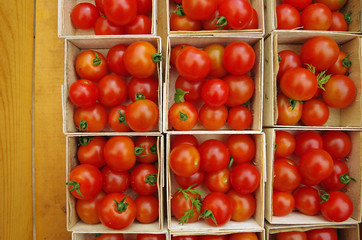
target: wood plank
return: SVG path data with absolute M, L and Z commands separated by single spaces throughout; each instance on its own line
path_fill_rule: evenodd
M 33 31 L 34 1 L 24 1 L 16 0 L 1 5 L 0 18 L 2 25 L 0 28 L 0 50 L 1 54 L 0 63 L 0 127 L 0 193 L 0 239 L 32 239 L 33 230 L 32 203 L 32 129 L 32 73 L 33 51 Z
M 66 149 L 65 144 L 65 137 L 62 132 L 61 86 L 63 84 L 64 48 L 64 40 L 57 38 L 57 1 L 38 0 L 36 3 L 36 30 L 35 53 L 35 125 L 35 188 L 36 199 L 35 203 L 36 231 L 36 239 L 71 239 L 71 234 L 66 231 L 66 218 L 65 207 L 66 203 L 65 194 L 65 153 Z

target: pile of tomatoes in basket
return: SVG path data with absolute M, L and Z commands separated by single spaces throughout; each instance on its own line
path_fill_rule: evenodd
M 99 52 L 92 50 L 86 50 L 80 53 L 77 57 L 75 65 L 75 69 L 80 79 L 71 84 L 69 88 L 69 97 L 72 103 L 78 107 L 74 111 L 74 122 L 79 131 L 97 132 L 102 131 L 108 124 L 114 131 L 125 132 L 129 131 L 146 132 L 151 130 L 156 127 L 159 122 L 158 95 L 158 82 L 155 77 L 157 65 L 161 58 L 160 54 L 156 53 L 156 49 L 151 43 L 144 41 L 137 41 L 128 46 L 121 44 L 115 46 L 108 50 L 107 59 Z M 128 106 L 122 105 L 129 98 L 131 101 Z M 132 75 L 128 83 L 125 78 Z
M 299 239 L 302 240 L 312 240 L 323 239 L 336 240 L 338 239 L 338 235 L 336 229 L 332 228 L 319 228 L 321 229 L 316 229 L 310 230 L 305 232 L 299 231 L 281 232 L 276 234 L 276 239 L 279 240 Z
M 134 222 L 135 218 L 139 223 L 151 223 L 157 220 L 159 216 L 159 202 L 158 198 L 154 196 L 158 191 L 158 169 L 156 166 L 158 158 L 156 137 L 137 137 L 134 141 L 130 138 L 126 136 L 112 137 L 107 140 L 103 137 L 85 137 L 79 138 L 79 142 L 80 146 L 77 153 L 78 160 L 81 164 L 75 167 L 71 172 L 67 184 L 72 195 L 77 199 L 75 208 L 78 216 L 83 222 L 90 224 L 103 223 L 104 225 L 113 229 L 124 229 Z M 130 185 L 133 191 L 129 190 Z M 129 196 L 132 194 L 133 199 Z
M 256 10 L 253 8 L 248 0 L 211 0 L 207 1 L 199 0 L 172 0 L 179 4 L 175 10 L 171 13 L 170 20 L 170 29 L 173 31 L 187 31 L 210 30 L 227 30 L 258 29 L 258 16 Z
M 290 50 L 285 50 L 278 53 L 279 63 L 279 68 L 277 80 L 280 90 L 277 97 L 278 115 L 277 124 L 284 125 L 293 125 L 297 123 L 301 120 L 305 125 L 312 126 L 320 126 L 326 123 L 329 118 L 329 107 L 339 109 L 347 107 L 353 102 L 356 96 L 356 85 L 347 75 L 352 62 L 348 59 L 349 55 L 341 50 L 338 45 L 333 39 L 323 36 L 319 36 L 310 39 L 304 43 L 301 49 L 300 56 L 295 52 Z
M 255 90 L 253 78 L 248 74 L 254 67 L 256 56 L 253 48 L 248 43 L 241 41 L 237 41 L 229 44 L 225 47 L 220 44 L 212 44 L 207 46 L 202 50 L 198 48 L 185 44 L 178 45 L 173 48 L 171 54 L 171 65 L 175 67 L 179 75 L 175 83 L 175 92 L 174 103 L 169 110 L 168 115 L 169 122 L 174 129 L 183 131 L 192 129 L 199 120 L 204 127 L 209 130 L 217 130 L 223 127 L 227 123 L 232 129 L 239 130 L 249 129 L 252 123 L 253 116 L 248 107 Z M 204 102 L 199 111 L 196 107 L 202 101 Z
M 254 166 L 252 162 L 255 156 L 256 148 L 253 138 L 249 135 L 230 135 L 227 139 L 225 143 L 216 139 L 210 139 L 205 141 L 199 145 L 198 141 L 193 135 L 178 135 L 173 140 L 171 146 L 172 149 L 169 158 L 169 166 L 174 174 L 174 178 L 180 187 L 178 191 L 174 192 L 171 202 L 171 211 L 173 216 L 178 220 L 180 224 L 196 222 L 200 219 L 204 219 L 210 225 L 216 227 L 222 226 L 231 220 L 240 222 L 248 219 L 254 215 L 256 204 L 255 198 L 253 193 L 259 188 L 260 182 L 260 174 L 258 169 Z M 202 185 L 204 183 L 209 192 L 202 200 L 203 190 L 195 188 Z
M 127 239 L 122 233 L 114 234 L 106 233 L 102 233 L 104 234 L 95 234 L 96 237 L 95 240 L 122 240 Z M 137 234 L 136 240 L 166 240 L 166 238 L 165 234 Z
M 115 0 L 95 0 L 95 4 L 85 2 L 77 4 L 72 10 L 71 15 L 71 20 L 74 26 L 78 29 L 86 30 L 87 29 L 94 29 L 94 33 L 97 35 L 111 35 L 134 34 L 151 34 L 152 22 L 151 18 L 149 16 L 152 10 L 152 0 L 125 0 L 121 1 Z
M 292 212 L 294 208 L 304 214 L 312 216 L 321 213 L 328 221 L 339 222 L 345 221 L 352 215 L 353 209 L 353 203 L 349 196 L 341 190 L 345 188 L 350 182 L 355 180 L 349 174 L 349 169 L 346 163 L 352 148 L 352 144 L 349 135 L 341 131 L 324 131 L 321 135 L 314 131 L 304 131 L 294 137 L 291 133 L 284 131 L 277 131 L 275 138 L 275 154 L 273 180 L 273 216 L 285 216 Z M 299 160 L 297 164 L 294 160 Z
M 347 12 L 343 13 L 338 11 L 346 4 L 347 0 L 315 0 L 313 4 L 311 0 L 282 0 L 282 3 L 276 7 L 277 29 L 291 29 L 314 30 L 344 31 L 348 31 L 348 26 L 351 22 L 351 13 Z
M 172 240 L 257 240 L 259 239 L 257 235 L 257 234 L 250 232 L 245 232 L 241 233 L 237 233 L 225 235 L 203 235 L 197 236 L 198 235 L 179 236 L 172 236 Z

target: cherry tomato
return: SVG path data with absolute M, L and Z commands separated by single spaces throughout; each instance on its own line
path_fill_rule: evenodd
M 127 48 L 127 45 L 119 44 L 118 44 L 109 49 L 109 50 L 107 54 L 107 64 L 111 71 L 115 73 L 116 74 L 123 76 L 128 76 L 129 74 L 126 69 L 124 63 L 123 57 L 125 52 Z
M 256 201 L 253 195 L 251 194 L 242 194 L 237 192 L 233 189 L 231 189 L 227 194 L 231 201 L 233 210 L 231 220 L 239 222 L 244 221 L 250 218 L 254 215 L 256 208 Z
M 252 17 L 252 7 L 248 0 L 225 0 L 220 3 L 218 8 L 220 15 L 224 17 L 223 22 L 227 23 L 230 27 L 231 28 L 236 30 L 243 29 L 247 26 L 250 21 Z
M 288 232 L 281 232 L 276 234 L 276 240 L 307 240 L 307 236 L 305 232 L 297 231 L 292 231 Z
M 179 44 L 172 48 L 170 57 L 170 61 L 171 65 L 175 67 L 176 61 L 176 59 L 179 53 L 184 47 L 189 46 L 191 45 L 188 44 Z
M 346 75 L 346 74 L 349 70 L 352 64 L 352 63 L 349 59 L 349 57 L 345 52 L 341 51 L 340 50 L 339 55 L 337 61 L 330 67 L 328 69 L 326 73 L 326 74 L 339 75 Z
M 150 18 L 144 15 L 137 15 L 134 19 L 134 20 L 124 27 L 124 30 L 125 34 L 151 34 L 152 22 Z
M 228 235 L 202 235 L 198 238 L 201 240 L 227 240 L 229 239 Z
M 345 18 L 345 15 L 339 12 L 332 12 L 332 23 L 330 29 L 329 27 L 329 31 L 348 31 L 348 24 Z
M 275 132 L 275 148 L 274 155 L 277 157 L 286 157 L 290 155 L 294 152 L 296 143 L 295 139 L 291 133 L 284 131 L 280 130 Z
M 258 29 L 258 15 L 255 9 L 253 7 L 252 15 L 251 19 L 248 24 L 244 29 Z
M 294 198 L 292 194 L 288 192 L 283 192 L 273 191 L 273 216 L 278 216 L 280 217 L 285 216 L 291 213 L 294 208 L 295 204 L 295 202 Z
M 115 25 L 119 26 L 123 26 L 129 24 L 136 17 L 137 11 L 137 1 L 133 0 L 104 0 L 104 4 L 103 5 L 105 14 L 109 20 L 111 22 Z
M 320 181 L 326 178 L 332 173 L 333 169 L 333 160 L 329 153 L 324 150 L 320 149 L 312 149 L 307 151 L 300 157 L 299 164 L 299 169 L 300 173 L 303 177 L 308 179 L 317 181 L 318 180 Z
M 295 154 L 299 157 L 301 157 L 303 154 L 311 149 L 322 149 L 323 147 L 323 142 L 322 138 L 317 132 L 313 131 L 304 131 L 297 135 L 295 139 L 296 139 L 296 143 Z
M 108 116 L 108 123 L 111 128 L 115 131 L 120 132 L 128 132 L 131 130 L 128 126 L 125 120 L 125 112 L 127 107 L 123 105 L 119 106 L 118 106 L 111 109 Z
M 193 20 L 185 15 L 183 12 L 182 7 L 179 7 L 173 11 L 170 18 L 170 27 L 171 31 L 197 31 L 201 30 L 202 23 L 200 22 L 202 21 L 194 20 Z
M 200 195 L 196 193 L 192 193 L 188 190 L 187 189 L 185 190 L 179 191 L 174 194 L 173 195 L 171 199 L 171 209 L 172 215 L 176 217 L 175 218 L 179 220 L 179 223 L 190 223 L 198 221 L 198 219 L 200 215 L 200 209 L 198 210 L 193 202 L 197 202 L 198 204 L 198 208 L 201 204 L 201 199 Z M 187 198 L 183 195 L 187 195 Z
M 212 192 L 207 195 L 204 199 L 202 203 L 202 207 L 201 209 L 202 215 L 206 222 L 210 225 L 215 227 L 216 226 L 221 226 L 225 224 L 231 219 L 232 213 L 232 206 L 230 198 L 225 194 L 224 193 L 216 192 Z
M 186 92 L 188 92 L 184 95 L 185 101 L 196 102 L 200 100 L 201 100 L 201 88 L 205 81 L 205 79 L 195 82 L 196 81 L 189 81 L 184 78 L 180 76 L 176 79 L 175 85 L 175 89 L 181 89 Z
M 296 8 L 300 11 L 301 11 L 306 7 L 312 3 L 312 0 L 282 0 L 282 3 L 287 4 L 289 4 L 295 7 Z
M 347 0 L 315 0 L 315 2 L 322 3 L 324 4 L 333 11 L 336 11 L 340 9 L 346 4 Z
M 273 177 L 274 175 L 273 182 L 273 189 L 280 191 L 286 192 L 291 191 L 295 189 L 300 185 L 301 181 L 301 176 L 298 170 L 296 163 L 289 159 L 285 158 L 279 158 L 274 161 L 274 166 L 273 173 L 274 171 Z
M 76 127 L 81 131 L 92 132 L 98 132 L 103 130 L 106 126 L 108 121 L 107 116 L 107 111 L 101 104 L 97 103 L 96 102 L 93 106 L 85 108 L 76 108 L 74 112 L 74 116 L 73 116 Z
M 103 184 L 102 189 L 107 193 L 122 193 L 127 190 L 130 184 L 130 175 L 128 171 L 121 171 L 123 172 L 111 170 L 109 166 L 105 166 L 102 170 Z
M 317 99 L 312 99 L 305 102 L 303 108 L 302 117 L 301 119 L 304 124 L 308 126 L 321 126 L 325 124 L 328 120 L 329 116 L 329 109 L 327 105 L 322 101 Z
M 214 139 L 210 139 L 208 140 L 203 142 L 199 147 L 199 152 L 201 157 L 200 160 L 200 167 L 203 171 L 213 173 L 217 172 L 227 167 L 229 163 L 230 156 L 229 151 L 226 145 L 222 142 L 218 140 Z
M 197 124 L 198 118 L 198 112 L 196 108 L 192 103 L 185 101 L 186 102 L 174 103 L 172 106 L 169 110 L 168 115 L 169 122 L 174 129 L 182 131 L 186 131 L 191 129 Z
M 102 191 L 100 191 L 96 197 L 88 200 L 78 199 L 76 202 L 75 207 L 78 217 L 84 222 L 88 224 L 95 224 L 100 222 L 97 212 L 99 203 L 103 198 L 106 194 Z
M 124 238 L 123 239 L 123 234 L 108 234 L 105 233 L 101 234 L 97 234 L 95 240 L 123 240 Z
M 129 97 L 133 102 L 136 101 L 136 98 L 143 97 L 157 103 L 158 99 L 158 83 L 156 79 L 152 77 L 147 78 L 143 78 L 141 79 L 133 77 L 134 78 L 131 78 L 128 84 L 128 95 Z M 143 96 L 140 96 L 140 94 L 143 95 Z
M 136 216 L 136 205 L 132 199 L 128 196 L 124 194 L 120 193 L 111 193 L 104 197 L 100 203 L 99 207 L 98 212 L 99 217 L 102 223 L 106 226 L 113 229 L 120 230 L 125 228 L 132 224 Z
M 331 27 L 332 23 L 332 19 L 333 19 L 331 10 L 325 5 L 320 3 L 316 3 L 308 6 L 302 11 L 301 16 L 301 26 L 302 26 L 304 30 L 327 30 Z
M 139 14 L 146 15 L 152 11 L 152 0 L 136 0 L 137 4 L 137 14 Z
M 322 229 L 316 229 L 307 231 L 307 236 L 308 240 L 336 240 L 338 239 L 338 235 L 337 234 L 336 229 L 330 228 L 324 228 Z
M 136 157 L 134 151 L 134 144 L 130 137 L 124 136 L 117 136 L 109 139 L 105 145 L 104 150 L 104 157 L 106 162 L 112 170 L 119 171 L 125 171 L 130 169 L 134 166 L 136 161 Z
M 247 232 L 244 232 L 240 233 L 236 233 L 232 234 L 229 236 L 229 240 L 257 240 L 259 239 L 256 234 L 256 233 Z
M 70 173 L 69 180 L 66 184 L 69 186 L 69 190 L 74 197 L 78 199 L 83 199 L 87 200 L 92 199 L 96 197 L 100 191 L 102 187 L 102 175 L 98 168 L 92 165 L 88 164 L 82 164 L 75 167 Z
M 217 24 L 218 20 L 218 19 L 220 16 L 219 12 L 220 11 L 216 10 L 213 15 L 209 19 L 202 21 L 202 29 L 205 30 L 228 30 L 230 29 L 227 23 L 225 24 L 227 25 L 223 26 L 225 23 L 221 25 L 221 26 Z
M 175 174 L 175 179 L 177 183 L 181 186 L 181 188 L 185 189 L 191 186 L 194 186 L 191 188 L 195 188 L 203 183 L 205 177 L 205 173 L 200 169 L 198 171 L 189 177 L 184 177 L 176 175 Z
M 189 177 L 196 173 L 199 170 L 200 166 L 200 154 L 198 150 L 194 146 L 186 144 L 182 144 L 178 145 L 171 151 L 170 156 L 170 166 L 172 170 L 176 175 L 185 177 Z
M 151 195 L 156 192 L 157 192 L 158 189 L 157 184 L 157 180 L 158 170 L 154 165 L 144 163 L 146 164 L 139 164 L 135 166 L 131 172 L 131 186 L 134 191 L 140 195 Z
M 227 101 L 229 97 L 229 87 L 226 82 L 220 79 L 211 79 L 204 83 L 201 89 L 201 96 L 203 100 L 208 106 L 213 107 L 219 107 L 225 104 Z
M 229 75 L 223 78 L 223 79 L 229 87 L 229 97 L 226 103 L 227 106 L 232 107 L 243 104 L 250 100 L 254 93 L 255 88 L 253 79 L 249 76 L 247 75 L 237 76 L 233 75 Z
M 322 36 L 314 37 L 303 44 L 301 51 L 301 59 L 303 64 L 309 64 L 315 67 L 316 71 L 322 71 L 327 69 L 331 66 L 337 61 L 339 52 L 339 48 L 336 42 L 332 39 L 328 37 Z
M 231 183 L 233 189 L 242 194 L 249 194 L 253 192 L 259 187 L 260 179 L 260 174 L 257 168 L 251 164 L 249 163 L 242 163 L 235 165 L 232 170 L 230 175 Z
M 229 111 L 228 120 L 228 124 L 232 129 L 237 130 L 244 130 L 250 128 L 250 127 L 252 123 L 253 117 L 251 112 L 247 107 L 243 106 L 235 106 L 237 107 L 232 107 Z
M 225 193 L 229 190 L 231 186 L 230 181 L 230 172 L 228 168 L 225 168 L 217 172 L 211 173 L 206 173 L 205 178 L 205 183 L 208 189 L 213 192 L 221 192 Z
M 299 102 L 296 102 L 296 104 L 293 109 L 290 103 L 288 97 L 281 93 L 278 93 L 277 98 L 277 103 L 278 113 L 277 124 L 280 125 L 294 125 L 299 122 L 300 118 L 301 119 L 303 107 L 303 104 Z
M 191 236 L 189 235 L 187 236 L 172 236 L 172 238 L 170 239 L 175 240 L 198 240 L 199 238 L 198 236 L 192 235 Z
M 119 76 L 112 74 L 111 74 L 104 77 L 98 82 L 99 94 L 99 101 L 103 106 L 108 107 L 114 107 L 121 104 L 127 97 L 127 84 L 125 80 Z
M 309 187 L 315 186 L 320 183 L 320 180 L 316 179 L 318 180 L 312 180 L 302 177 L 302 184 Z
M 209 73 L 209 77 L 214 78 L 220 78 L 224 77 L 227 73 L 227 71 L 224 66 L 223 64 L 224 48 L 221 44 L 210 44 L 203 49 L 209 56 L 211 60 L 211 69 Z
M 293 51 L 289 50 L 285 50 L 278 53 L 279 60 L 279 68 L 277 78 L 278 82 L 279 81 L 285 72 L 290 69 L 295 68 L 302 67 L 300 58 L 298 54 Z
M 199 114 L 199 118 L 201 123 L 206 129 L 211 130 L 217 130 L 224 126 L 227 120 L 228 112 L 227 108 L 223 105 L 219 107 L 211 107 L 205 104 L 201 107 Z
M 356 181 L 351 177 L 349 176 L 349 172 L 350 172 L 348 167 L 343 161 L 336 159 L 334 161 L 334 165 L 332 174 L 330 175 L 325 179 L 321 182 L 322 186 L 326 188 L 328 190 L 339 190 L 341 189 L 351 182 L 351 180 Z
M 137 240 L 166 240 L 166 238 L 165 234 L 137 234 Z
M 293 195 L 295 200 L 295 208 L 300 212 L 304 214 L 312 216 L 318 214 L 320 210 L 320 199 L 319 194 L 317 189 L 310 187 L 300 187 L 295 191 Z
M 327 151 L 331 156 L 331 157 L 335 159 L 339 159 L 347 157 L 350 152 L 351 152 L 352 146 L 351 140 L 349 136 L 345 133 L 340 131 L 327 131 L 322 135 L 323 143 L 323 149 Z
M 79 147 L 77 153 L 77 157 L 80 163 L 85 164 L 89 164 L 93 165 L 98 168 L 102 167 L 106 164 L 103 156 L 104 148 L 106 141 L 107 140 L 103 137 L 83 137 L 78 139 Z
M 103 16 L 99 16 L 97 20 L 94 27 L 94 31 L 95 35 L 122 35 L 124 32 L 124 30 L 122 26 L 116 26 L 109 22 L 107 18 Z
M 157 161 L 158 157 L 157 146 L 157 139 L 156 137 L 146 136 L 139 136 L 141 137 L 137 137 L 134 143 L 137 150 L 135 150 L 136 154 L 136 159 L 138 162 L 145 163 L 152 163 L 156 161 Z
M 211 69 L 211 60 L 208 54 L 201 50 L 191 46 L 186 46 L 180 51 L 176 58 L 176 66 L 178 73 L 188 81 L 199 81 L 205 78 L 209 73 Z
M 234 75 L 243 75 L 249 72 L 253 67 L 255 63 L 255 54 L 254 50 L 248 43 L 240 41 L 236 41 L 234 42 L 229 44 L 225 47 L 224 52 L 224 66 L 228 72 Z M 223 3 L 227 2 L 226 1 L 231 1 L 229 0 L 225 0 Z M 238 0 L 231 0 L 232 1 L 240 1 Z M 246 0 L 240 0 L 242 1 L 248 1 Z
M 248 135 L 244 134 L 238 134 L 236 135 L 231 135 L 227 138 L 226 143 L 227 146 L 229 150 L 231 157 L 233 158 L 235 163 L 239 163 L 248 162 L 254 159 L 256 151 L 256 147 L 253 138 Z
M 356 87 L 353 81 L 348 77 L 344 75 L 333 75 L 324 86 L 325 90 L 322 94 L 323 99 L 326 104 L 330 107 L 337 108 L 344 108 L 351 104 L 355 98 L 356 96 Z
M 199 144 L 197 138 L 195 136 L 191 135 L 178 135 L 174 137 L 171 143 L 171 149 L 174 149 L 177 145 L 184 144 L 188 144 L 193 146 L 197 148 L 198 148 Z
M 99 95 L 99 92 L 96 84 L 95 84 L 91 81 L 85 79 L 81 79 L 76 81 L 70 86 L 69 91 L 69 97 L 73 104 L 74 104 L 79 107 L 90 107 L 95 104 L 98 99 Z
M 95 0 L 95 4 L 98 10 L 102 13 L 104 13 L 104 9 L 103 4 L 104 4 L 104 0 Z
M 321 212 L 323 216 L 324 217 L 329 221 L 337 222 L 341 222 L 345 221 L 350 218 L 353 212 L 353 205 L 352 201 L 348 195 L 342 192 L 338 191 L 330 191 L 332 192 L 325 193 L 321 196 L 322 202 L 320 206 L 321 206 Z
M 299 11 L 294 7 L 292 5 L 286 4 L 281 4 L 276 7 L 277 25 L 277 29 L 295 29 L 299 27 L 301 22 Z
M 144 41 L 137 41 L 128 46 L 125 52 L 123 57 L 126 70 L 132 75 L 137 78 L 147 78 L 151 76 L 155 73 L 156 69 L 156 63 L 160 62 L 161 58 L 159 53 L 158 55 L 156 49 L 151 43 Z
M 80 3 L 75 6 L 72 10 L 71 15 L 71 20 L 73 24 L 76 28 L 84 30 L 93 28 L 98 17 L 99 17 L 99 13 L 97 8 L 93 4 L 84 2 L 85 3 Z
M 217 8 L 217 4 L 216 0 L 183 0 L 182 3 L 183 9 L 186 15 L 190 18 L 196 20 L 205 20 L 209 19 L 213 15 Z
M 106 65 L 106 60 L 102 54 L 96 51 L 90 50 L 85 50 L 78 55 L 76 60 L 75 67 L 77 74 L 82 78 L 97 82 L 98 81 L 108 73 L 107 64 Z
M 146 132 L 150 131 L 154 128 L 156 127 L 159 122 L 159 111 L 158 107 L 153 101 L 146 99 L 142 100 L 139 100 L 128 105 L 125 114 L 125 118 L 128 125 L 133 131 L 142 132 Z

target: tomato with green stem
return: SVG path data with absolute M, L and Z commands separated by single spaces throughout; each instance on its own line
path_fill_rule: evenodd
M 137 165 L 132 169 L 130 178 L 131 182 L 131 186 L 134 191 L 140 195 L 150 195 L 158 191 L 158 185 L 157 181 L 158 177 L 158 170 L 155 166 L 151 164 L 143 163 L 144 164 L 139 164 Z
M 128 105 L 125 112 L 125 119 L 128 125 L 133 131 L 140 132 L 147 132 L 153 129 L 158 126 L 159 120 L 159 110 L 157 105 L 153 101 L 146 99 L 141 99 Z
M 96 102 L 93 106 L 85 108 L 80 108 L 80 107 L 75 109 L 73 118 L 76 126 L 79 131 L 92 132 L 99 132 L 103 130 L 106 126 L 108 121 L 108 116 L 107 111 L 104 106 Z
M 277 98 L 277 103 L 278 113 L 277 124 L 280 125 L 294 125 L 300 121 L 302 115 L 303 105 L 302 103 L 297 101 L 292 101 L 294 100 L 290 99 L 282 93 L 278 93 Z
M 70 88 L 69 89 L 69 97 L 72 103 L 79 107 L 90 107 L 95 104 L 99 97 L 99 91 L 96 84 L 95 84 L 91 81 L 84 79 L 80 79 L 71 84 Z
M 139 222 L 144 223 L 151 223 L 157 220 L 159 216 L 159 200 L 155 197 L 151 195 L 147 195 L 149 196 L 138 196 L 134 201 L 136 205 L 137 213 L 136 218 Z
M 178 5 L 176 9 L 172 12 L 170 19 L 170 27 L 171 31 L 197 31 L 201 30 L 202 24 L 202 22 L 198 20 L 193 20 L 185 15 L 184 11 L 180 5 Z
M 195 106 L 191 103 L 187 101 L 184 101 L 180 102 L 176 101 L 171 107 L 169 110 L 168 115 L 169 122 L 174 129 L 182 131 L 186 131 L 191 129 L 197 124 L 198 118 L 198 112 Z
M 133 102 L 140 98 L 141 97 L 143 97 L 157 103 L 158 99 L 158 82 L 155 78 L 151 77 L 147 78 L 141 78 L 143 79 L 132 77 L 128 83 L 128 96 Z
M 225 225 L 231 219 L 232 213 L 232 204 L 230 199 L 226 194 L 219 192 L 211 192 L 206 196 L 202 202 L 201 212 L 202 212 L 199 218 L 203 218 L 208 224 L 215 227 Z
M 328 190 L 334 190 L 332 191 L 340 190 L 350 183 L 352 181 L 357 181 L 349 175 L 350 171 L 348 167 L 345 162 L 341 161 L 342 160 L 335 159 L 334 161 L 334 165 L 332 173 L 325 179 L 321 182 L 322 186 Z
M 320 198 L 317 189 L 311 187 L 305 186 L 306 187 L 301 187 L 296 190 L 293 194 L 295 201 L 295 208 L 300 212 L 307 215 L 312 216 L 318 214 L 320 211 Z
M 126 122 L 125 118 L 126 106 L 122 105 L 112 108 L 109 112 L 108 117 L 108 123 L 111 128 L 115 131 L 120 132 L 127 132 L 131 131 L 131 130 Z
M 344 14 L 340 12 L 332 12 L 332 24 L 330 28 L 329 27 L 329 31 L 348 31 L 348 26 L 350 22 L 351 18 L 350 14 Z
M 220 16 L 219 12 L 220 11 L 216 10 L 211 18 L 210 18 L 206 20 L 202 21 L 202 29 L 205 30 L 228 30 L 231 28 L 226 24 L 227 25 L 221 24 L 224 26 L 218 26 L 218 24 L 217 23 Z
M 116 136 L 109 139 L 106 144 L 104 148 L 104 157 L 106 162 L 112 170 L 119 171 L 125 171 L 131 169 L 135 164 L 136 160 L 135 151 L 135 147 L 132 139 L 126 136 Z
M 136 137 L 135 143 L 134 141 L 137 150 L 135 150 L 136 158 L 136 160 L 142 163 L 152 163 L 156 161 L 157 161 L 158 157 L 157 146 L 157 139 L 156 137 L 146 136 Z
M 175 89 L 182 89 L 185 93 L 184 97 L 186 101 L 195 102 L 201 100 L 201 91 L 202 87 L 206 80 L 204 79 L 201 80 L 196 82 L 192 81 L 189 81 L 184 78 L 180 76 L 176 79 L 175 85 Z
M 82 137 L 78 139 L 78 141 L 79 147 L 77 153 L 77 158 L 80 163 L 85 164 L 89 164 L 93 165 L 98 168 L 102 167 L 106 164 L 104 158 L 103 154 L 104 152 L 104 147 L 106 143 L 107 140 L 103 137 Z
M 76 71 L 79 76 L 84 79 L 87 79 L 92 81 L 97 82 L 108 73 L 108 70 L 106 60 L 104 56 L 99 52 L 91 50 L 85 50 L 78 55 L 76 59 L 75 66 Z
M 200 154 L 197 148 L 191 145 L 185 144 L 182 144 L 178 145 L 171 151 L 170 156 L 170 167 L 175 174 L 179 176 L 185 177 L 189 177 L 196 173 L 199 170 L 200 166 Z
M 78 217 L 84 222 L 88 224 L 95 224 L 100 222 L 97 211 L 100 202 L 106 194 L 102 191 L 100 191 L 96 197 L 88 200 L 81 199 L 77 199 L 75 206 L 76 212 Z
M 338 59 L 337 60 L 332 66 L 328 68 L 326 74 L 337 75 L 346 75 L 350 68 L 352 64 L 351 60 L 349 58 L 350 55 L 348 55 L 343 51 L 341 50 L 339 53 Z
M 251 194 L 242 194 L 237 192 L 233 189 L 231 189 L 227 194 L 231 201 L 233 210 L 231 219 L 234 221 L 241 222 L 246 220 L 250 218 L 254 215 L 256 208 L 256 202 L 255 197 Z
M 320 196 L 322 201 L 321 204 L 321 212 L 324 218 L 325 218 L 329 221 L 337 222 L 341 222 L 345 221 L 350 218 L 353 212 L 353 203 L 349 196 L 345 193 L 338 191 L 332 191 L 327 193 L 324 191 L 320 191 Z
M 101 170 L 103 181 L 102 189 L 107 193 L 122 193 L 126 191 L 129 187 L 130 183 L 130 175 L 128 171 L 116 171 L 112 170 L 109 166 L 106 166 Z
M 250 21 L 252 17 L 252 9 L 253 9 L 249 1 L 247 0 L 224 0 L 219 4 L 218 9 L 221 17 L 219 17 L 217 24 L 218 26 L 222 27 L 226 25 L 227 24 L 229 25 L 231 29 L 238 30 L 243 29 L 247 26 Z

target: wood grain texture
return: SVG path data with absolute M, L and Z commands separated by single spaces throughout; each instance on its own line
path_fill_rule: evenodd
M 1 54 L 0 63 L 0 155 L 0 239 L 32 239 L 32 227 L 33 222 L 32 213 L 32 131 L 32 85 L 33 33 L 34 1 L 27 1 L 15 0 L 10 3 L 1 5 L 0 14 L 0 20 L 2 24 L 0 28 L 0 50 Z
M 35 205 L 36 229 L 36 239 L 42 239 L 52 240 L 63 239 L 61 240 L 71 239 L 71 234 L 66 231 L 66 218 L 65 207 L 66 203 L 65 172 L 66 174 L 65 166 L 66 162 L 65 155 L 66 148 L 65 143 L 65 137 L 62 132 L 61 86 L 63 84 L 64 60 L 64 40 L 57 38 L 57 1 L 37 0 L 36 5 L 36 26 L 35 57 L 35 107 L 34 111 L 35 131 L 35 191 L 36 198 Z

